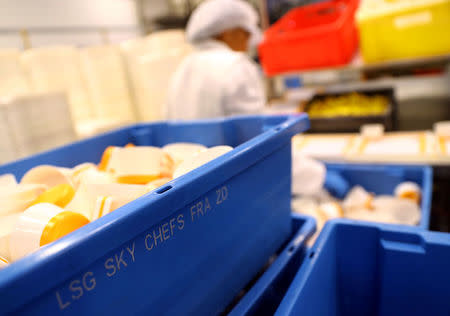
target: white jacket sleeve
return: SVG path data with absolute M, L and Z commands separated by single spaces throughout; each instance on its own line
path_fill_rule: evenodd
M 222 103 L 225 115 L 229 116 L 232 115 L 259 114 L 263 112 L 266 102 L 266 98 L 262 82 L 262 79 L 255 64 L 250 59 L 244 56 L 236 61 L 224 79 L 225 83 L 224 87 Z

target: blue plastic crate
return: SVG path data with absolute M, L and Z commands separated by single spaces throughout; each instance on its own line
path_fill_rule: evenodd
M 0 275 L 0 314 L 55 315 L 59 314 L 70 315 L 99 314 L 208 315 L 220 313 L 244 285 L 248 283 L 291 233 L 290 195 L 291 137 L 307 129 L 309 125 L 306 115 L 294 118 L 278 117 L 245 117 L 194 122 L 141 124 L 121 129 L 0 167 L 0 174 L 11 172 L 20 177 L 30 168 L 43 163 L 71 167 L 86 161 L 98 162 L 105 147 L 111 145 L 122 146 L 130 142 L 140 145 L 162 146 L 172 142 L 195 142 L 210 146 L 223 144 L 237 146 L 234 150 L 101 218 L 1 270 Z
M 314 245 L 309 252 L 275 315 L 329 316 L 340 315 L 352 316 L 369 315 L 392 316 L 404 315 L 413 316 L 426 315 L 441 316 L 450 315 L 450 234 L 423 231 L 402 226 L 375 224 L 345 220 L 337 220 L 327 223 Z
M 331 164 L 326 164 L 327 170 L 327 178 L 325 186 L 330 190 L 332 194 L 339 198 L 343 198 L 349 189 L 356 185 L 360 185 L 368 191 L 379 195 L 383 194 L 392 195 L 396 186 L 401 183 L 407 181 L 411 181 L 417 183 L 421 188 L 422 193 L 421 208 L 422 212 L 419 227 L 425 229 L 429 228 L 430 217 L 432 197 L 433 175 L 431 166 L 386 165 L 356 164 Z
M 283 298 L 304 258 L 306 251 L 306 243 L 315 231 L 315 220 L 311 217 L 293 214 L 292 229 L 292 234 L 288 242 L 278 255 L 276 259 L 258 280 L 251 287 L 240 301 L 231 311 L 227 316 L 273 315 Z

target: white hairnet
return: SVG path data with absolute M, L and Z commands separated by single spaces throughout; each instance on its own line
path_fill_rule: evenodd
M 201 4 L 193 13 L 187 25 L 187 40 L 194 44 L 211 38 L 227 30 L 240 27 L 251 33 L 251 37 L 250 42 L 254 44 L 258 43 L 262 37 L 261 32 L 258 27 L 258 14 L 250 4 L 242 0 L 207 0 Z

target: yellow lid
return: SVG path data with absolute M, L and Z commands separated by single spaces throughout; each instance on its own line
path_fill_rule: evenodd
M 71 201 L 75 194 L 75 191 L 71 185 L 67 184 L 61 184 L 53 187 L 44 192 L 35 199 L 30 206 L 41 203 L 50 203 L 63 208 Z
M 89 220 L 84 216 L 78 213 L 68 211 L 64 211 L 51 218 L 47 225 L 45 227 L 42 233 L 40 241 L 40 246 L 45 245 L 57 240 L 66 235 L 85 225 L 89 223 Z

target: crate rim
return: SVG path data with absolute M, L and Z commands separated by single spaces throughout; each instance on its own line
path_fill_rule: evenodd
M 436 243 L 443 244 L 450 247 L 450 233 L 437 232 L 418 230 L 406 225 L 396 225 L 353 220 L 340 218 L 331 220 L 326 223 L 312 247 L 308 249 L 304 260 L 301 266 L 297 271 L 289 289 L 284 297 L 282 302 L 274 315 L 280 315 L 291 314 L 296 300 L 310 277 L 315 266 L 315 262 L 322 251 L 330 236 L 337 228 L 344 226 L 363 227 L 376 230 L 380 233 L 385 232 L 400 234 L 411 234 L 419 236 L 421 240 L 430 243 Z M 295 282 L 296 286 L 292 286 Z

